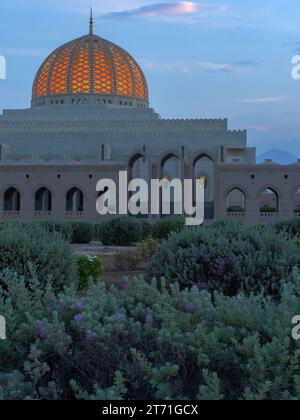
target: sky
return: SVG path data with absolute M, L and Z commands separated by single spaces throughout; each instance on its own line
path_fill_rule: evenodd
M 44 59 L 57 47 L 88 32 L 90 6 L 94 8 L 95 33 L 125 48 L 140 63 L 149 84 L 151 106 L 164 118 L 228 118 L 230 129 L 247 129 L 249 145 L 257 147 L 258 154 L 274 148 L 283 149 L 300 156 L 300 81 L 292 78 L 292 57 L 300 53 L 300 0 L 207 0 L 201 1 L 139 0 L 0 0 L 0 54 L 6 58 L 7 78 L 0 81 L 0 109 L 25 108 L 30 105 L 32 83 L 36 72 Z

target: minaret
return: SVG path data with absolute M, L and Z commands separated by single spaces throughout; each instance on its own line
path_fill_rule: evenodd
M 89 34 L 92 35 L 93 35 L 93 10 L 91 7 L 90 16 L 90 27 Z

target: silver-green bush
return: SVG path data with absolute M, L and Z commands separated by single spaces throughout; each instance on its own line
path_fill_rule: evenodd
M 26 279 L 32 275 L 32 271 L 36 273 L 41 282 L 45 282 L 50 277 L 54 288 L 60 289 L 76 280 L 76 271 L 73 254 L 70 245 L 58 234 L 49 232 L 44 228 L 38 225 L 32 224 L 9 224 L 4 226 L 0 230 L 0 270 L 9 269 L 21 275 Z
M 185 228 L 182 232 L 173 233 L 168 240 L 164 241 L 152 260 L 149 270 L 150 277 L 165 278 L 168 283 L 178 282 L 183 288 L 197 284 L 201 289 L 212 291 L 218 290 L 232 296 L 243 290 L 248 293 L 259 293 L 263 291 L 275 297 L 279 290 L 280 280 L 295 266 L 300 266 L 300 253 L 297 244 L 284 233 L 277 233 L 270 227 L 256 227 L 241 223 L 226 223 L 222 222 L 211 226 L 192 228 Z
M 210 294 L 196 288 L 181 290 L 175 283 L 169 288 L 158 289 L 156 281 L 149 285 L 140 278 L 120 290 L 114 288 L 108 289 L 103 285 L 95 285 L 83 296 L 77 296 L 74 289 L 56 296 L 49 286 L 42 288 L 37 279 L 32 279 L 30 291 L 23 280 L 7 273 L 2 275 L 6 281 L 7 291 L 0 294 L 0 313 L 7 316 L 8 339 L 0 348 L 1 369 L 0 378 L 0 399 L 132 399 L 164 399 L 235 400 L 244 399 L 255 400 L 276 399 L 291 400 L 300 398 L 300 344 L 291 338 L 291 318 L 300 312 L 300 273 L 296 269 L 293 275 L 283 282 L 279 300 L 275 303 L 271 298 L 240 295 L 231 298 L 216 292 L 213 301 Z

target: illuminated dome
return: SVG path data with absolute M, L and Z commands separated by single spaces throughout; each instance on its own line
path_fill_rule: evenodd
M 140 67 L 130 54 L 120 47 L 100 37 L 93 34 L 93 20 L 91 15 L 90 34 L 67 43 L 53 51 L 43 63 L 38 71 L 33 84 L 32 101 L 32 106 L 39 106 L 53 104 L 105 104 L 135 106 L 143 107 L 148 106 L 148 91 L 146 79 Z

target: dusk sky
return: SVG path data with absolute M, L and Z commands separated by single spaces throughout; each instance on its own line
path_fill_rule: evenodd
M 198 2 L 187 2 L 159 0 L 0 0 L 0 55 L 5 56 L 7 63 L 7 80 L 0 80 L 0 108 L 24 108 L 30 105 L 32 83 L 36 72 L 46 56 L 60 45 L 88 32 L 90 6 L 94 7 L 95 33 L 123 47 L 138 61 L 145 73 L 149 86 L 151 104 L 162 117 L 177 118 L 228 118 L 231 129 L 248 128 L 249 144 L 258 148 L 258 154 L 272 148 L 280 148 L 300 156 L 300 82 L 292 79 L 292 56 L 300 53 L 300 0 L 233 0 Z

